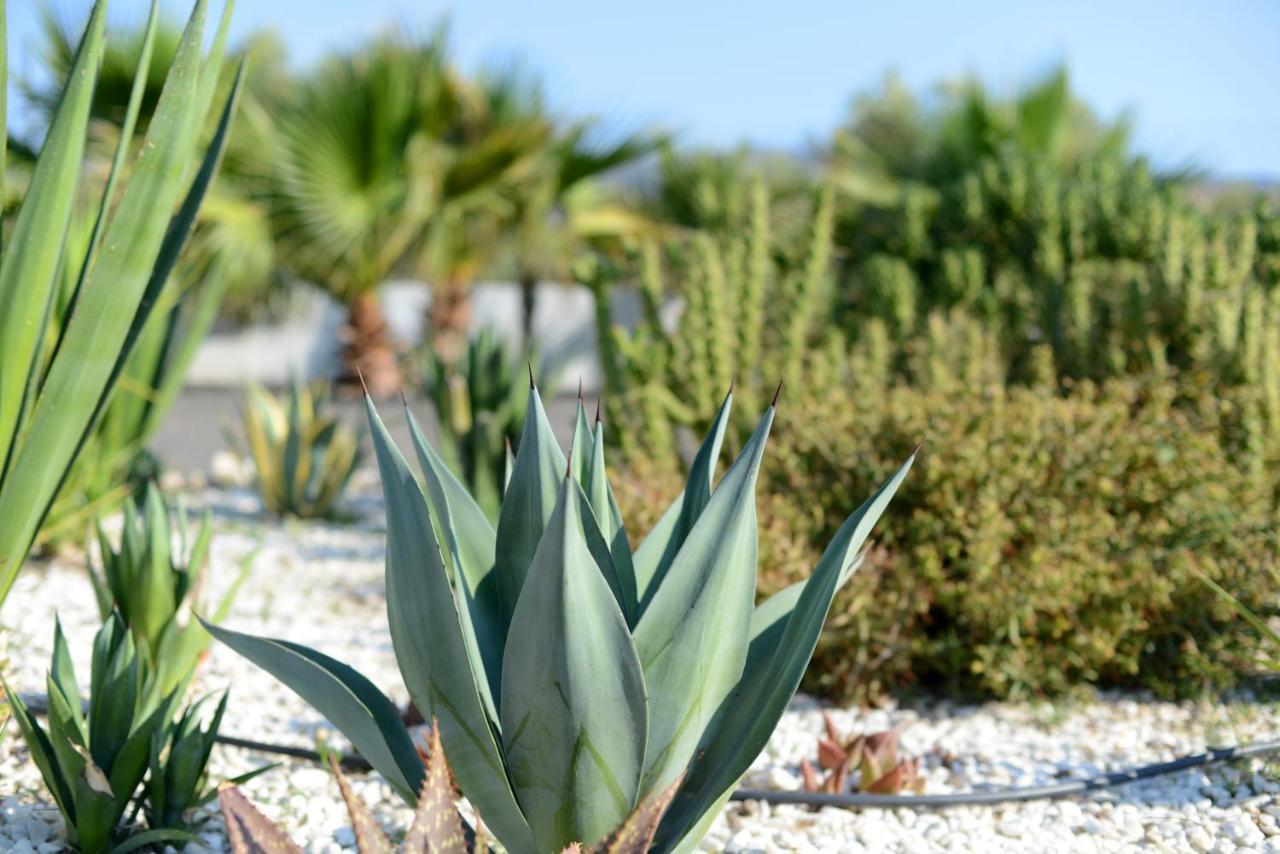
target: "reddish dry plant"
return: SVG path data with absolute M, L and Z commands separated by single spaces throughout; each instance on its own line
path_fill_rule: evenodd
M 399 854 L 487 854 L 491 850 L 483 825 L 478 824 L 473 836 L 456 809 L 457 790 L 434 719 L 426 748 L 418 746 L 425 772 L 412 823 L 399 849 Z M 262 814 L 233 783 L 220 785 L 218 795 L 233 854 L 301 854 L 301 850 L 284 830 Z M 561 854 L 644 854 L 649 850 L 661 819 L 683 780 L 683 774 L 668 789 L 638 804 L 622 824 L 593 845 L 571 844 Z M 329 766 L 336 779 L 349 814 L 360 854 L 392 854 L 396 851 L 366 805 L 352 790 L 335 759 L 330 755 Z
M 818 740 L 818 767 L 827 773 L 821 776 L 807 758 L 800 762 L 805 791 L 837 794 L 848 791 L 850 778 L 857 769 L 857 792 L 876 794 L 897 794 L 903 791 L 922 792 L 925 780 L 919 773 L 919 762 L 915 759 L 898 759 L 897 734 L 892 730 L 846 738 L 839 732 L 829 714 L 823 712 L 826 734 Z

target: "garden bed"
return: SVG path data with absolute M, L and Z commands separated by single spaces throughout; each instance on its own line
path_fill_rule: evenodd
M 1171 850 L 1280 850 L 1280 787 L 1257 760 L 1168 775 L 1086 798 L 937 811 L 808 809 L 747 802 L 729 805 L 702 846 L 706 850 L 905 850 L 944 849 L 1090 851 L 1156 846 Z M 955 705 L 939 702 L 901 708 L 830 710 L 839 726 L 854 733 L 898 727 L 903 752 L 920 758 L 928 795 L 1007 785 L 1039 785 L 1167 759 L 1215 745 L 1255 742 L 1280 733 L 1280 709 L 1269 703 L 1164 703 L 1106 694 L 1088 703 Z M 252 575 L 235 602 L 228 626 L 315 646 L 357 667 L 399 703 L 405 700 L 384 619 L 381 510 L 374 473 L 362 472 L 357 481 L 354 524 L 276 523 L 259 516 L 257 499 L 247 491 L 210 489 L 190 497 L 190 505 L 214 510 L 211 582 L 215 593 L 234 578 L 239 560 L 259 548 Z M 10 683 L 20 692 L 43 693 L 55 611 L 61 620 L 82 678 L 87 677 L 90 642 L 99 621 L 93 594 L 77 558 L 32 565 L 18 578 L 4 615 Z M 199 691 L 233 690 L 222 734 L 301 747 L 314 747 L 319 737 L 343 742 L 308 705 L 248 662 L 216 644 L 199 674 Z M 312 852 L 351 850 L 355 842 L 336 788 L 325 771 L 307 762 L 287 761 L 244 786 L 246 793 Z M 0 851 L 59 851 L 60 820 L 13 726 L 0 746 Z M 799 761 L 812 756 L 823 725 L 819 702 L 799 696 L 743 784 L 791 791 L 800 787 Z M 375 775 L 355 775 L 352 782 L 388 829 L 404 828 L 410 813 Z M 261 754 L 220 746 L 210 765 L 215 777 L 237 775 L 272 760 Z M 213 814 L 199 832 L 214 852 L 226 849 L 221 819 Z

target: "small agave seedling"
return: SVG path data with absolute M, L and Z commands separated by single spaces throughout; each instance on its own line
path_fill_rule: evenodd
M 555 442 L 536 388 L 531 388 L 520 445 L 495 528 L 408 417 L 426 488 L 416 479 L 370 402 L 366 401 L 384 491 L 387 516 L 386 590 L 389 625 L 398 664 L 414 704 L 435 719 L 462 792 L 508 851 L 557 852 L 575 843 L 595 845 L 656 794 L 677 786 L 651 846 L 656 851 L 689 850 L 697 842 L 768 739 L 800 682 L 833 597 L 855 563 L 859 550 L 910 466 L 910 460 L 841 526 L 810 578 L 755 604 L 757 550 L 754 488 L 775 409 L 771 404 L 744 449 L 713 490 L 712 478 L 732 403 L 728 395 L 691 468 L 688 485 L 633 554 L 605 474 L 603 428 L 579 408 L 569 461 Z M 363 676 L 332 658 L 298 645 L 210 627 L 214 636 L 280 679 L 331 721 L 410 804 L 416 802 L 424 769 L 394 705 Z
M 149 752 L 153 734 L 164 727 L 172 706 L 170 702 L 148 703 L 143 686 L 143 665 L 132 638 L 117 613 L 109 617 L 94 639 L 89 707 L 85 713 L 69 651 L 60 625 L 56 627 L 53 658 L 48 678 L 48 730 L 43 729 L 18 695 L 6 684 L 5 689 L 16 720 L 33 759 L 66 822 L 69 844 L 87 854 L 111 851 L 126 833 L 119 824 L 148 768 Z M 156 835 L 148 837 L 159 841 L 167 837 Z
M 255 465 L 257 489 L 267 510 L 279 516 L 290 515 L 302 518 L 327 518 L 332 516 L 345 488 L 360 462 L 359 436 L 335 418 L 323 412 L 325 390 L 322 385 L 308 386 L 296 381 L 291 383 L 284 401 L 257 385 L 249 387 L 243 408 L 243 423 L 251 457 Z
M 170 508 L 154 484 L 148 484 L 141 516 L 134 508 L 133 502 L 126 502 L 118 549 L 99 525 L 97 533 L 102 562 L 101 570 L 89 569 L 103 620 L 117 608 L 147 663 L 150 690 L 166 697 L 186 686 L 209 643 L 209 636 L 191 613 L 198 606 L 206 572 L 211 523 L 206 513 L 193 540 L 188 540 L 189 525 L 185 507 Z M 219 602 L 210 617 L 216 622 L 224 618 L 248 572 L 250 561 L 243 562 L 239 576 Z M 175 550 L 171 517 L 177 524 L 177 545 Z
M 825 736 L 818 740 L 818 767 L 827 772 L 821 777 L 807 758 L 801 761 L 801 769 L 805 790 L 811 792 L 838 793 L 845 792 L 854 771 L 858 772 L 857 791 L 874 794 L 897 794 L 903 791 L 922 792 L 925 782 L 919 771 L 918 759 L 898 759 L 896 732 L 891 730 L 845 738 L 835 725 L 829 714 L 824 712 Z
M 507 474 L 504 444 L 518 441 L 527 403 L 527 387 L 524 363 L 491 326 L 487 326 L 468 342 L 465 353 L 453 363 L 428 348 L 422 359 L 425 389 L 434 407 L 438 429 L 437 443 L 443 458 L 466 485 L 477 502 L 491 519 L 496 519 Z M 539 373 L 545 375 L 545 362 Z
M 399 849 L 404 854 L 488 854 L 490 847 L 483 830 L 470 827 L 456 808 L 457 793 L 453 781 L 453 775 L 440 740 L 438 726 L 433 726 L 427 750 L 421 754 L 426 769 L 419 792 L 413 818 Z M 301 850 L 278 825 L 267 818 L 242 794 L 236 785 L 229 783 L 220 786 L 218 796 L 233 854 L 301 854 Z M 565 848 L 564 854 L 643 854 L 651 843 L 661 817 L 676 788 L 670 787 L 666 792 L 637 809 L 626 821 L 599 844 L 585 848 L 576 843 Z M 353 791 L 332 754 L 329 762 L 351 821 L 359 854 L 390 854 L 393 848 L 366 805 Z
M 212 800 L 218 791 L 210 786 L 206 772 L 208 762 L 226 708 L 228 694 L 224 692 L 207 723 L 202 724 L 205 705 L 212 697 L 206 696 L 188 706 L 174 723 L 156 729 L 152 734 L 149 757 L 149 771 L 144 790 L 147 822 L 150 828 L 180 829 L 187 826 L 186 817 L 188 811 Z M 267 766 L 240 776 L 236 781 L 243 782 L 275 766 Z

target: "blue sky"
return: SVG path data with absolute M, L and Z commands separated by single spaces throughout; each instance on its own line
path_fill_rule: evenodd
M 236 9 L 234 34 L 269 26 L 284 35 L 292 61 L 301 66 L 332 47 L 354 46 L 366 35 L 394 25 L 425 29 L 446 13 L 451 19 L 456 54 L 466 68 L 520 57 L 544 76 L 552 103 L 568 112 L 601 114 L 624 124 L 662 123 L 689 144 L 731 145 L 746 141 L 770 147 L 797 148 L 823 135 L 842 118 L 851 94 L 874 87 L 892 67 L 915 89 L 971 71 L 998 88 L 1010 89 L 1065 60 L 1077 90 L 1106 117 L 1130 108 L 1136 115 L 1139 147 L 1164 164 L 1193 160 L 1218 175 L 1280 178 L 1280 3 L 1264 0 L 1170 2 L 1077 0 L 1070 3 L 990 2 L 711 2 L 660 0 L 626 3 L 576 0 L 435 2 L 424 0 L 241 0 Z M 16 70 L 30 74 L 38 65 L 35 50 L 39 0 L 10 2 L 9 40 Z M 113 0 L 113 20 L 141 20 L 145 0 Z M 89 0 L 46 0 L 60 14 L 83 15 Z M 174 16 L 185 15 L 189 3 L 161 0 Z

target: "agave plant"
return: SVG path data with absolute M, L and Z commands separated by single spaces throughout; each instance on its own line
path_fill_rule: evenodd
M 209 636 L 192 615 L 199 604 L 206 572 L 211 530 L 207 513 L 192 541 L 185 508 L 180 505 L 172 511 L 153 483 L 147 488 L 141 517 L 131 501 L 126 503 L 118 549 L 99 524 L 98 535 L 102 565 L 100 570 L 88 567 L 103 619 L 118 610 L 154 675 L 151 688 L 163 697 L 186 687 L 209 642 Z M 210 617 L 217 622 L 224 618 L 248 572 L 250 561 L 246 559 L 237 578 L 218 603 Z M 175 543 L 170 518 L 176 521 L 177 539 Z
M 208 56 L 201 56 L 206 3 L 198 1 L 180 41 L 140 150 L 130 162 L 132 134 L 144 87 L 141 74 L 135 84 L 107 180 L 95 208 L 95 217 L 83 252 L 68 242 L 70 227 L 80 196 L 79 180 L 90 113 L 105 40 L 106 2 L 95 3 L 18 210 L 0 253 L 0 462 L 0 603 L 4 600 L 70 467 L 101 414 L 173 269 L 218 165 L 240 84 L 238 76 L 204 156 L 199 158 L 197 145 L 213 102 L 225 41 L 230 5 Z M 67 311 L 53 312 L 62 269 L 74 269 L 76 277 Z M 0 137 L 4 136 L 3 102 L 0 98 Z M 7 58 L 0 53 L 0 79 L 7 68 Z M 145 44 L 149 45 L 156 28 L 149 26 Z M 0 153 L 0 177 L 6 171 Z
M 164 727 L 172 706 L 169 700 L 152 702 L 144 688 L 145 668 L 131 637 L 118 615 L 111 615 L 98 632 L 93 647 L 90 701 L 85 712 L 70 653 L 60 625 L 56 626 L 53 659 L 48 678 L 48 730 L 43 729 L 18 695 L 5 683 L 4 688 L 29 751 L 66 822 L 69 843 L 88 854 L 109 851 L 128 834 L 119 824 L 147 770 L 152 735 Z M 140 840 L 170 838 L 156 835 Z
M 410 695 L 424 713 L 438 719 L 441 738 L 462 791 L 505 847 L 512 852 L 559 851 L 572 843 L 595 844 L 655 794 L 677 786 L 652 845 L 658 851 L 688 850 L 698 841 L 770 735 L 802 678 L 833 597 L 856 561 L 859 550 L 909 468 L 910 460 L 842 525 L 811 576 L 755 606 L 756 522 L 754 488 L 776 404 L 770 404 L 751 439 L 714 489 L 712 477 L 732 402 L 729 394 L 694 463 L 685 489 L 633 554 L 605 473 L 603 425 L 590 425 L 580 405 L 568 461 L 556 444 L 536 388 L 531 388 L 520 445 L 495 529 L 407 415 L 426 487 L 415 478 L 370 401 L 366 400 L 386 503 L 388 532 L 386 570 L 388 617 L 397 660 Z M 393 704 L 362 675 L 321 653 L 284 641 L 253 637 L 213 627 L 214 636 L 279 678 L 330 720 L 409 803 L 414 803 L 424 770 Z
M 412 822 L 399 849 L 406 854 L 486 854 L 491 848 L 482 828 L 471 828 L 456 809 L 457 794 L 437 726 L 433 726 L 427 749 L 420 752 L 426 767 Z M 284 830 L 261 814 L 233 783 L 219 787 L 218 797 L 226 824 L 233 854 L 254 854 L 258 852 L 302 852 Z M 673 787 L 639 808 L 599 844 L 584 849 L 590 854 L 644 854 L 652 840 L 663 812 L 675 791 Z M 334 757 L 329 755 L 329 766 L 336 779 L 353 828 L 359 854 L 388 854 L 393 848 L 366 805 L 352 790 Z M 564 854 L 581 854 L 584 850 L 580 844 L 566 846 Z
M 207 765 L 227 705 L 228 693 L 223 693 L 207 723 L 203 723 L 205 705 L 212 697 L 206 696 L 188 706 L 174 722 L 152 732 L 148 762 L 149 773 L 144 788 L 145 808 L 148 825 L 154 829 L 179 829 L 187 826 L 186 812 L 213 800 L 218 790 L 210 786 L 206 773 Z M 240 776 L 233 782 L 243 782 L 274 767 L 270 764 Z
M 507 477 L 507 446 L 518 442 L 527 402 L 525 365 L 491 327 L 486 326 L 469 342 L 461 359 L 452 362 L 430 348 L 422 356 L 426 389 L 436 411 L 441 455 L 468 487 L 476 501 L 491 519 L 496 519 Z
M 290 384 L 287 399 L 283 401 L 256 385 L 249 388 L 243 410 L 244 429 L 256 471 L 258 491 L 266 508 L 276 515 L 291 515 L 303 518 L 330 518 L 361 458 L 358 435 L 324 412 L 322 403 L 327 393 L 322 385 L 307 386 L 295 381 Z

